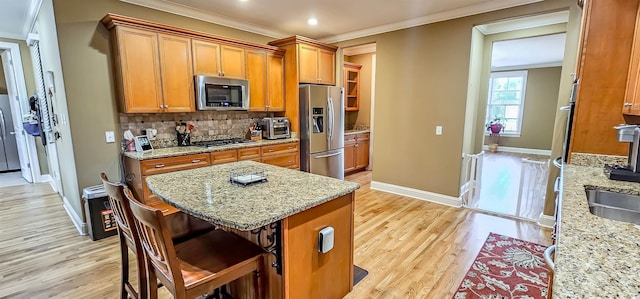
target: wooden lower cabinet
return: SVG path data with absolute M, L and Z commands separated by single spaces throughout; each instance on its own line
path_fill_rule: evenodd
M 370 133 L 358 133 L 360 134 L 345 135 L 344 144 L 344 172 L 346 173 L 357 170 L 366 168 L 369 164 L 370 137 Z
M 238 161 L 238 150 L 236 149 L 232 149 L 234 150 L 229 150 L 216 152 L 212 152 L 211 155 L 211 165 L 221 164 L 226 163 L 234 162 Z
M 263 146 L 261 150 L 262 159 L 261 162 L 268 164 L 284 167 L 292 169 L 300 169 L 299 144 L 296 142 L 292 143 L 288 143 L 267 146 Z

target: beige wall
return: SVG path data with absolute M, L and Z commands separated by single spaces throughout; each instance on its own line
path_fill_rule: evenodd
M 377 46 L 376 96 L 373 162 L 376 166 L 372 174 L 373 180 L 455 197 L 459 196 L 462 143 L 468 79 L 471 36 L 473 26 L 503 19 L 566 8 L 576 3 L 571 0 L 542 1 L 533 4 L 386 33 L 339 43 L 340 47 L 345 47 L 375 42 Z M 443 125 L 443 135 L 435 136 L 435 125 Z
M 360 105 L 358 111 L 351 111 L 345 112 L 345 128 L 350 129 L 356 126 L 363 126 L 368 127 L 370 126 L 371 112 L 371 95 L 372 73 L 372 59 L 374 52 L 365 54 L 349 56 L 345 56 L 345 61 L 347 61 L 362 65 L 360 72 Z
M 519 137 L 511 137 L 507 135 L 500 136 L 499 145 L 502 146 L 519 148 L 547 150 L 551 150 L 553 132 L 555 123 L 555 117 L 558 98 L 558 90 L 560 83 L 561 67 L 552 67 L 548 68 L 542 68 L 528 69 L 525 99 L 522 120 L 521 133 Z M 484 145 L 496 142 L 495 137 L 485 136 Z
M 117 134 L 117 143 L 105 144 L 104 131 L 120 132 L 120 128 L 111 65 L 111 55 L 109 51 L 109 33 L 99 21 L 108 13 L 114 13 L 209 33 L 263 44 L 274 39 L 251 33 L 125 3 L 118 0 L 54 0 L 55 19 L 65 86 L 67 104 L 69 116 L 70 132 L 72 136 L 74 157 L 64 157 L 74 159 L 77 172 L 77 186 L 68 192 L 80 193 L 82 188 L 100 183 L 99 173 L 104 171 L 114 180 L 119 179 L 120 173 L 119 168 L 120 134 Z M 80 202 L 78 198 L 76 203 L 72 203 L 77 213 L 81 213 Z M 65 159 L 61 159 L 61 164 L 65 163 Z

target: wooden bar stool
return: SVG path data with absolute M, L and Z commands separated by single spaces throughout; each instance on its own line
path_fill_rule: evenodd
M 157 298 L 157 290 L 156 277 L 171 292 L 176 299 L 193 298 L 211 293 L 217 288 L 243 276 L 253 273 L 254 283 L 254 290 L 257 298 L 265 298 L 266 275 L 264 267 L 265 251 L 259 246 L 232 233 L 217 229 L 175 245 L 172 240 L 166 224 L 165 217 L 160 210 L 139 203 L 134 197 L 130 190 L 125 189 L 124 193 L 130 204 L 134 217 L 134 222 L 144 248 L 147 263 L 149 298 Z
M 125 197 L 123 191 L 127 187 L 123 184 L 110 182 L 105 173 L 101 173 L 101 178 L 106 191 L 109 198 L 109 202 L 117 224 L 118 234 L 120 242 L 121 263 L 122 267 L 121 272 L 121 289 L 120 298 L 125 299 L 129 296 L 136 299 L 141 298 L 147 298 L 147 276 L 143 250 L 134 222 L 134 217 L 131 211 L 129 201 Z M 129 270 L 128 247 L 136 254 L 136 262 L 138 269 L 138 291 L 135 290 L 129 281 Z

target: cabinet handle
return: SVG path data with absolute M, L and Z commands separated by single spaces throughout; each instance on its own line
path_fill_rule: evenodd
M 293 147 L 291 146 L 289 146 L 288 149 L 293 149 Z
M 632 103 L 624 103 L 624 107 L 628 107 L 632 106 Z
M 159 164 L 155 165 L 155 168 L 161 168 L 165 167 L 165 164 Z
M 162 109 L 164 108 L 164 105 L 162 105 L 158 106 Z
M 274 150 L 273 149 L 269 149 L 268 152 L 273 152 Z
M 288 163 L 293 163 L 293 161 L 291 160 L 289 160 Z
M 169 105 L 164 105 L 164 108 L 167 109 L 169 108 Z
M 197 163 L 201 161 L 202 160 L 197 159 L 190 161 L 193 163 Z

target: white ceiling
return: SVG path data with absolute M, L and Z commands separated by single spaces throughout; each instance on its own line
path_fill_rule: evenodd
M 25 40 L 27 35 L 33 24 L 37 15 L 37 12 L 41 4 L 42 0 L 0 0 L 0 37 L 23 40 Z
M 511 7 L 542 1 L 542 0 L 334 0 L 311 1 L 307 0 L 140 0 L 119 0 L 121 1 L 170 12 L 276 38 L 280 38 L 298 34 L 329 43 L 446 20 Z M 306 21 L 313 16 L 319 21 L 317 26 L 309 26 Z
M 491 69 L 494 71 L 504 69 L 510 69 L 527 66 L 528 67 L 539 67 L 560 66 L 563 62 L 566 37 L 566 33 L 557 34 L 517 39 L 500 41 L 493 42 L 491 61 Z

